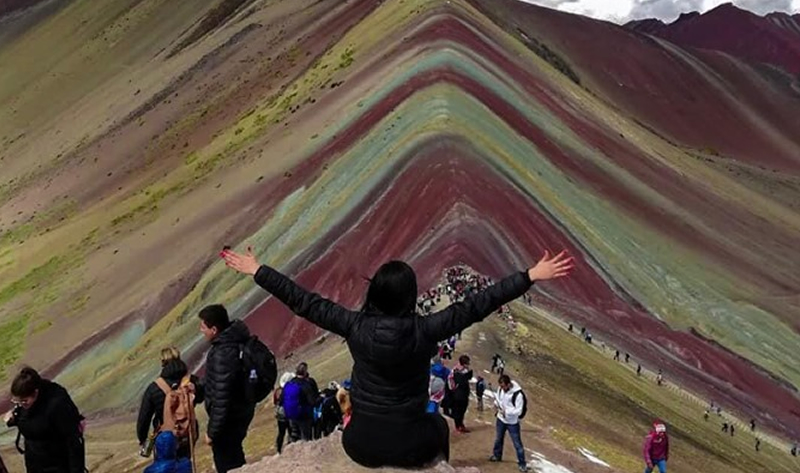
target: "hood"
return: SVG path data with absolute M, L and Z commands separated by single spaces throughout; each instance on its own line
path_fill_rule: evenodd
M 512 380 L 510 389 L 507 393 L 512 394 L 518 391 L 521 391 L 522 389 L 519 384 L 515 381 Z M 502 388 L 498 387 L 498 390 L 502 391 Z
M 449 370 L 442 364 L 438 363 L 431 366 L 431 375 L 444 379 L 449 376 Z
M 177 444 L 177 439 L 173 433 L 169 431 L 166 431 L 159 434 L 155 440 L 154 455 L 154 460 L 159 461 L 173 460 L 176 458 Z
M 237 344 L 235 345 L 244 344 L 250 337 L 250 331 L 246 324 L 240 320 L 234 320 L 229 327 L 220 333 L 211 343 L 215 345 L 230 344 Z

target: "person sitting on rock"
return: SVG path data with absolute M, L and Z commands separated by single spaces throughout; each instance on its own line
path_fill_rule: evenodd
M 342 439 L 344 449 L 350 458 L 362 466 L 374 468 L 388 466 L 411 468 L 425 466 L 439 459 L 449 460 L 449 430 L 446 422 L 441 416 L 428 414 L 430 360 L 436 353 L 437 342 L 457 334 L 473 324 L 481 321 L 500 307 L 526 293 L 534 282 L 567 276 L 574 265 L 565 251 L 552 258 L 548 253 L 533 267 L 524 272 L 516 272 L 484 291 L 466 297 L 464 302 L 453 304 L 443 310 L 425 317 L 416 314 L 417 280 L 413 269 L 402 261 L 391 261 L 381 266 L 369 282 L 365 302 L 360 310 L 350 310 L 305 289 L 273 268 L 258 263 L 250 248 L 244 255 L 226 249 L 221 254 L 229 267 L 254 277 L 256 283 L 290 308 L 293 312 L 320 327 L 345 339 L 353 358 L 351 399 L 353 407 L 352 417 Z

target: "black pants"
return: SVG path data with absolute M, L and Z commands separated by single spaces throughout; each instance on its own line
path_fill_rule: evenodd
M 247 435 L 248 429 L 254 415 L 254 406 L 253 408 L 230 419 L 229 423 L 217 437 L 213 439 L 212 450 L 214 462 L 217 473 L 226 473 L 230 470 L 243 466 L 246 462 L 242 443 Z
M 466 400 L 454 399 L 453 401 L 452 414 L 456 428 L 464 428 L 464 419 L 468 405 L 469 400 L 467 398 Z
M 286 434 L 289 428 L 289 424 L 288 420 L 282 419 L 277 419 L 278 430 L 278 434 L 276 440 L 276 448 L 278 453 L 281 453 L 283 447 Z
M 343 435 L 343 446 L 350 459 L 367 468 L 389 467 L 410 468 L 418 468 L 426 466 L 437 460 L 449 461 L 449 430 L 446 420 L 438 414 L 424 414 L 413 419 L 391 420 L 354 413 Z
M 309 418 L 310 419 L 289 420 L 289 425 L 290 427 L 289 432 L 290 442 L 303 441 L 309 441 L 313 439 L 312 435 L 313 433 L 313 420 Z

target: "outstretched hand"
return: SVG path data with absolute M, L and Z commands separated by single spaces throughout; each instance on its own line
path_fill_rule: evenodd
M 252 251 L 252 247 L 248 247 L 247 253 L 243 254 L 238 253 L 226 248 L 219 254 L 225 261 L 227 266 L 239 272 L 250 275 L 254 275 L 260 267 Z
M 574 268 L 573 257 L 568 256 L 567 251 L 565 250 L 551 258 L 549 251 L 546 250 L 541 260 L 533 267 L 528 270 L 528 276 L 532 282 L 560 278 L 569 275 L 570 271 Z

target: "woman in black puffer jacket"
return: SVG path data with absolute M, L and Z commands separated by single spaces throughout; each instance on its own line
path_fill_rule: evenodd
M 322 328 L 345 338 L 354 361 L 351 392 L 352 410 L 351 420 L 343 435 L 343 447 L 352 460 L 366 467 L 391 466 L 409 468 L 425 466 L 438 459 L 449 460 L 449 430 L 446 422 L 441 416 L 427 413 L 430 360 L 436 353 L 438 341 L 447 339 L 486 317 L 505 304 L 527 292 L 534 281 L 565 277 L 572 267 L 572 260 L 564 252 L 551 259 L 547 253 L 537 265 L 525 272 L 517 272 L 485 290 L 430 316 L 422 317 L 416 314 L 417 283 L 413 269 L 404 262 L 394 261 L 384 264 L 370 281 L 364 306 L 360 311 L 349 310 L 302 288 L 274 269 L 259 264 L 250 250 L 244 255 L 225 249 L 221 255 L 232 269 L 254 276 L 255 282 L 285 304 L 296 314 Z
M 163 421 L 163 412 L 166 395 L 155 381 L 149 384 L 143 395 L 137 423 L 137 438 L 142 449 L 149 438 L 150 428 L 158 429 Z M 188 373 L 188 367 L 180 358 L 180 352 L 175 348 L 164 348 L 161 353 L 162 370 L 160 376 L 171 386 L 177 385 Z M 198 405 L 204 401 L 204 389 L 196 376 L 190 374 L 190 382 L 195 386 L 195 395 L 194 404 Z M 188 443 L 179 445 L 177 458 L 188 458 L 190 454 L 189 446 Z M 194 439 L 198 439 L 199 427 L 196 423 Z

